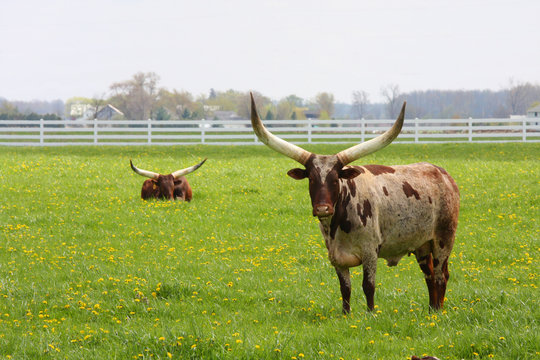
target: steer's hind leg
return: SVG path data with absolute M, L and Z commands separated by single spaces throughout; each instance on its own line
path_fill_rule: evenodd
M 432 241 L 429 241 L 421 247 L 414 252 L 418 263 L 421 269 L 424 274 L 426 283 L 428 288 L 429 296 L 429 306 L 434 309 L 438 308 L 438 295 L 437 288 L 435 284 L 435 277 L 433 265 L 433 258 L 431 253 L 432 245 Z
M 438 250 L 436 245 L 433 252 L 433 263 L 434 279 L 434 283 L 438 297 L 437 303 L 432 307 L 435 309 L 440 309 L 443 307 L 445 295 L 447 284 L 449 277 L 448 267 L 449 251 L 442 251 Z
M 348 268 L 336 268 L 336 272 L 339 280 L 342 297 L 342 310 L 344 314 L 350 313 L 350 307 L 351 285 L 350 274 Z
M 453 247 L 457 225 L 457 209 L 450 216 L 442 217 L 439 221 L 435 234 L 436 236 L 434 240 L 432 252 L 433 256 L 433 264 L 435 284 L 438 295 L 438 302 L 434 308 L 439 309 L 443 307 L 446 289 L 449 278 L 448 265 L 448 261 Z
M 370 256 L 365 256 L 362 261 L 363 267 L 363 281 L 362 285 L 364 293 L 366 297 L 367 306 L 370 311 L 374 310 L 374 303 L 375 283 L 377 260 L 377 254 Z

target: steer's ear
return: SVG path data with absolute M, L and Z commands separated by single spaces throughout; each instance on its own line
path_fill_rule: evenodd
M 346 179 L 352 179 L 361 174 L 363 172 L 359 169 L 354 167 L 346 167 L 348 168 L 341 169 L 338 174 L 339 176 L 339 178 Z
M 299 180 L 303 179 L 307 177 L 307 172 L 305 169 L 295 168 L 290 170 L 287 173 L 287 175 L 294 179 Z

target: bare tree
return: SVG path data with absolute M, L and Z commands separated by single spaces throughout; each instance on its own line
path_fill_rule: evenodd
M 159 76 L 153 72 L 147 73 L 138 72 L 140 73 L 135 74 L 131 81 L 132 89 L 131 105 L 140 116 L 143 119 L 151 118 L 153 114 L 152 112 L 153 106 L 157 100 L 158 89 L 157 84 L 159 80 Z
M 249 93 L 245 93 L 240 97 L 238 98 L 237 103 L 237 114 L 243 118 L 249 119 L 251 115 L 251 105 Z M 257 108 L 262 109 L 266 108 L 268 104 L 272 104 L 271 100 L 267 97 L 256 91 L 252 91 L 256 104 Z M 267 115 L 265 111 L 262 115 L 262 116 Z
M 396 118 L 399 110 L 400 110 L 399 103 L 400 92 L 399 85 L 395 84 L 389 84 L 381 89 L 381 94 L 384 98 L 386 102 L 387 114 L 392 119 Z
M 334 111 L 334 95 L 330 93 L 325 92 L 321 92 L 316 95 L 316 102 L 321 112 L 321 115 L 324 111 L 330 118 L 333 115 Z
M 302 104 L 302 99 L 295 95 L 290 95 L 280 100 L 276 107 L 276 119 L 291 119 L 293 115 L 292 115 L 296 108 Z
M 96 119 L 99 112 L 105 107 L 107 102 L 105 99 L 105 95 L 103 92 L 101 95 L 95 96 L 94 97 L 90 99 L 90 104 L 92 111 L 92 119 Z
M 352 94 L 352 100 L 353 116 L 356 118 L 361 119 L 359 118 L 364 118 L 366 114 L 367 106 L 370 103 L 369 98 L 369 94 L 365 91 L 361 90 L 359 91 L 354 91 Z
M 110 88 L 113 94 L 111 100 L 117 107 L 123 111 L 127 118 L 134 119 L 147 119 L 152 117 L 155 105 L 158 99 L 159 89 L 157 85 L 160 76 L 152 72 L 145 73 L 139 72 L 133 76 L 131 80 L 112 84 Z
M 535 88 L 532 84 L 528 83 L 517 82 L 510 78 L 509 83 L 509 87 L 507 99 L 507 104 L 512 115 L 521 115 L 526 114 L 528 108 L 536 99 Z
M 180 91 L 180 92 L 175 89 L 171 92 L 165 89 L 160 89 L 159 92 L 158 101 L 156 105 L 159 108 L 165 108 L 170 114 L 174 114 L 178 119 L 186 118 L 186 114 L 191 114 L 197 109 L 197 105 L 194 99 L 192 94 L 186 91 Z

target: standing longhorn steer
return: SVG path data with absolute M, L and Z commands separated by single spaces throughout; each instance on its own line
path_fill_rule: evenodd
M 141 194 L 141 198 L 145 200 L 152 198 L 172 200 L 180 200 L 189 202 L 192 198 L 192 190 L 187 180 L 184 175 L 186 175 L 198 169 L 206 161 L 206 157 L 203 161 L 196 165 L 180 170 L 174 172 L 168 175 L 164 175 L 145 170 L 140 169 L 134 166 L 130 159 L 130 164 L 133 171 L 140 175 L 150 178 L 143 183 Z
M 404 255 L 414 253 L 421 269 L 424 273 L 429 293 L 429 305 L 434 309 L 442 308 L 448 279 L 448 261 L 453 245 L 458 221 L 459 203 L 459 192 L 456 183 L 444 169 L 427 163 L 393 166 L 374 165 L 356 166 L 345 166 L 357 159 L 374 152 L 388 145 L 398 136 L 404 122 L 405 102 L 398 118 L 390 130 L 375 138 L 342 151 L 335 155 L 320 155 L 312 153 L 278 138 L 266 129 L 259 118 L 253 97 L 251 95 L 251 118 L 253 129 L 260 140 L 274 150 L 302 164 L 306 169 L 295 168 L 289 171 L 288 175 L 297 180 L 308 178 L 313 215 L 319 218 L 321 231 L 324 237 L 330 261 L 336 270 L 340 285 L 344 313 L 350 313 L 351 285 L 349 267 L 363 265 L 363 287 L 369 310 L 374 308 L 375 277 L 378 257 L 386 259 L 389 266 L 395 266 Z

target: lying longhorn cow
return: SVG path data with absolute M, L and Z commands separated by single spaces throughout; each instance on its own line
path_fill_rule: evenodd
M 173 200 L 191 201 L 192 197 L 192 190 L 187 180 L 184 175 L 186 175 L 198 169 L 206 161 L 206 157 L 203 161 L 196 165 L 183 169 L 179 170 L 167 175 L 164 175 L 141 169 L 135 167 L 130 158 L 130 164 L 133 171 L 140 175 L 151 178 L 145 181 L 144 181 L 141 192 L 141 198 L 145 200 L 153 198 L 162 199 Z
M 390 144 L 400 133 L 404 120 L 405 102 L 398 118 L 390 130 L 377 137 L 332 155 L 320 155 L 311 153 L 272 134 L 263 125 L 258 115 L 253 97 L 251 95 L 251 119 L 253 128 L 258 138 L 270 148 L 302 164 L 306 169 L 292 169 L 286 174 L 297 180 L 308 178 L 313 215 L 318 217 L 330 260 L 336 271 L 339 280 L 344 313 L 350 313 L 351 285 L 349 267 L 363 265 L 363 287 L 369 311 L 374 309 L 375 276 L 378 257 L 386 259 L 389 266 L 395 266 L 404 255 L 414 253 L 425 278 L 429 293 L 429 305 L 434 309 L 442 308 L 448 279 L 448 261 L 453 245 L 458 221 L 459 203 L 459 192 L 456 183 L 444 169 L 428 163 L 418 163 L 409 165 L 387 166 L 380 165 L 346 166 L 359 158 L 374 152 Z

